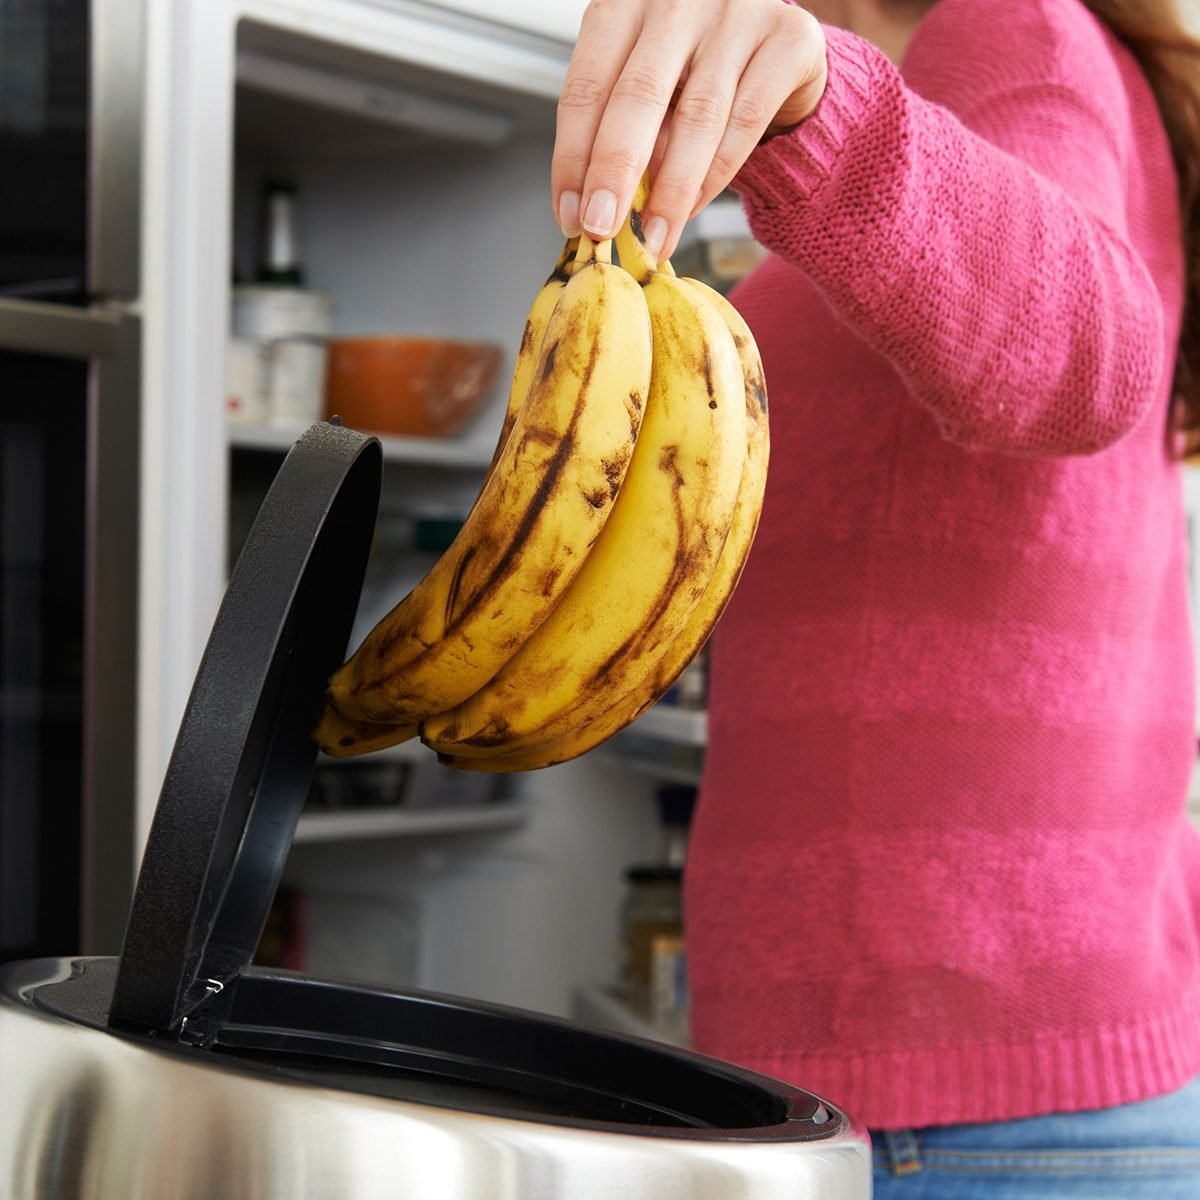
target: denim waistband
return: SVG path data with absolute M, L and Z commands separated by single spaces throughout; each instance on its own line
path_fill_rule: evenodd
M 1041 1174 L 1062 1180 L 1067 1176 L 1108 1172 L 1126 1177 L 1135 1173 L 1186 1178 L 1192 1191 L 1185 1194 L 1200 1198 L 1200 1082 L 1199 1078 L 1183 1088 L 1160 1097 L 1105 1109 L 1003 1121 L 872 1132 L 876 1171 L 886 1178 L 900 1179 L 926 1172 L 965 1174 Z

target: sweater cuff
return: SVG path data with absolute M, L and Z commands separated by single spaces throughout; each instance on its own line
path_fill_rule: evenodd
M 828 75 L 826 88 L 815 110 L 793 131 L 770 138 L 757 146 L 730 185 L 753 207 L 766 208 L 789 206 L 812 197 L 832 174 L 843 147 L 870 107 L 880 66 L 890 67 L 881 51 L 863 39 L 837 27 L 823 26 L 827 51 Z

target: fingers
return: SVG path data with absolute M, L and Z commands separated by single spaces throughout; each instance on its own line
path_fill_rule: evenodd
M 827 81 L 826 42 L 821 24 L 809 13 L 803 10 L 793 10 L 795 15 L 788 19 L 786 28 L 790 37 L 775 41 L 764 49 L 763 63 L 758 64 L 767 75 L 758 85 L 768 89 L 772 71 L 784 70 L 789 64 L 794 71 L 797 61 L 803 65 L 803 74 L 793 89 L 777 108 L 775 115 L 765 132 L 772 135 L 794 127 L 812 113 L 824 93 Z
M 603 3 L 594 1 L 584 13 L 579 38 L 570 61 L 558 104 L 555 145 L 551 171 L 551 185 L 556 217 L 564 234 L 570 238 L 581 234 L 581 200 L 594 142 L 609 98 L 641 31 L 641 16 L 637 5 L 628 3 Z
M 581 227 L 593 238 L 606 238 L 615 233 L 630 208 L 638 184 L 649 163 L 678 82 L 689 62 L 694 44 L 691 30 L 681 27 L 686 14 L 669 4 L 654 8 L 611 91 L 592 144 L 590 158 L 582 189 Z
M 824 37 L 819 24 L 803 9 L 788 7 L 756 45 L 747 47 L 734 29 L 724 33 L 712 62 L 696 68 L 670 121 L 668 143 L 642 218 L 647 244 L 660 260 L 673 254 L 686 221 L 725 189 L 766 133 L 778 126 L 792 126 L 810 114 L 823 94 L 826 78 Z M 694 80 L 697 95 L 688 96 Z
M 653 192 L 642 219 L 647 241 L 661 258 L 672 252 L 686 219 L 726 186 L 767 130 L 805 118 L 824 90 L 824 39 L 818 22 L 807 10 L 772 0 L 592 0 L 585 13 L 559 104 L 551 183 L 556 215 L 567 237 L 585 231 L 595 239 L 611 238 L 626 215 L 643 172 L 652 166 Z
M 718 28 L 699 50 L 693 67 L 671 113 L 665 146 L 661 149 L 661 162 L 653 175 L 652 194 L 643 213 L 642 228 L 646 246 L 660 259 L 672 254 L 685 221 L 696 210 L 703 186 L 710 176 L 728 171 L 731 178 L 758 139 L 752 134 L 745 145 L 726 136 L 731 123 L 750 128 L 760 116 L 763 127 L 776 110 L 764 111 L 762 97 L 747 96 L 740 82 L 746 62 L 752 62 L 759 47 L 760 32 L 743 24 L 735 28 Z M 741 151 L 743 158 L 733 162 L 724 157 Z M 713 161 L 718 153 L 723 156 L 719 163 Z

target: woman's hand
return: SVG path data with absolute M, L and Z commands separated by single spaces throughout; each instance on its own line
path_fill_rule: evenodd
M 823 94 L 826 78 L 825 42 L 819 23 L 807 10 L 779 0 L 592 0 L 586 9 L 559 102 L 551 182 L 555 211 L 564 234 L 575 237 L 583 229 L 596 239 L 612 236 L 628 212 L 642 173 L 650 166 L 654 187 L 642 218 L 645 242 L 661 261 L 673 252 L 685 222 L 727 185 L 762 137 L 790 129 L 810 114 Z

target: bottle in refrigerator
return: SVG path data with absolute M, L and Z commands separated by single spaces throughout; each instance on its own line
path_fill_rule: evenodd
M 327 345 L 332 326 L 332 302 L 326 294 L 304 287 L 298 242 L 295 188 L 289 183 L 273 182 L 264 187 L 259 262 L 255 284 L 234 286 L 231 320 L 233 337 L 227 359 L 231 373 L 227 395 L 227 410 L 231 420 L 301 430 L 323 417 Z
M 302 287 L 304 280 L 299 253 L 295 188 L 292 183 L 272 181 L 264 185 L 262 207 L 262 228 L 259 259 L 256 281 L 261 284 Z
M 620 912 L 621 950 L 621 984 L 624 997 L 633 1009 L 645 1016 L 650 1016 L 654 968 L 653 944 L 658 936 L 682 939 L 681 868 L 663 865 L 636 865 L 625 870 L 627 889 Z

